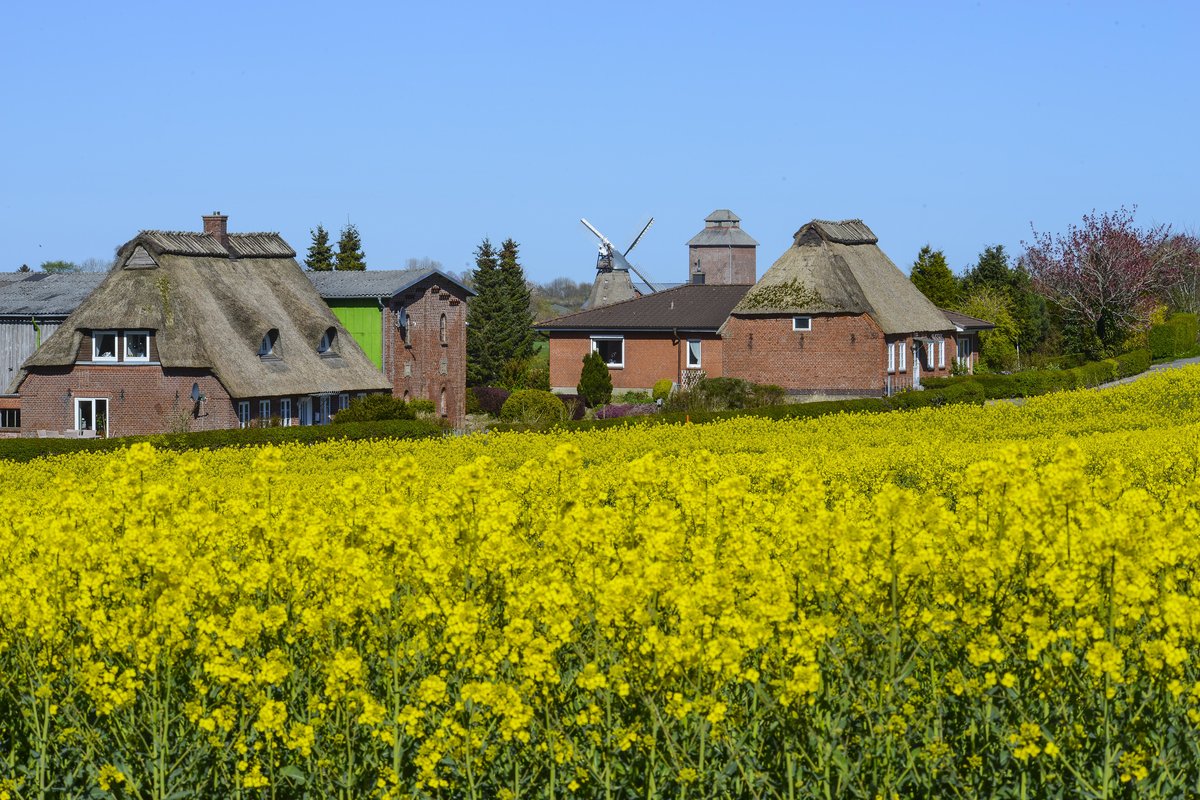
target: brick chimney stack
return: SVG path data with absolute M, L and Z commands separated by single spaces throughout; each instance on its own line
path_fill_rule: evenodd
M 212 215 L 206 215 L 202 216 L 204 233 L 211 235 L 224 247 L 228 250 L 229 244 L 229 240 L 227 228 L 228 215 L 223 215 L 218 211 L 214 211 Z

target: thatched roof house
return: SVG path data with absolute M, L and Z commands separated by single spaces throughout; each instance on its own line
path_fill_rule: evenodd
M 801 227 L 794 235 L 793 245 L 783 253 L 734 309 L 732 314 L 746 316 L 829 314 L 869 314 L 886 334 L 953 330 L 944 314 L 924 296 L 878 246 L 875 234 L 859 219 L 836 222 L 815 219 Z
M 52 376 L 71 395 L 109 393 L 124 398 L 152 385 L 155 393 L 169 386 L 179 400 L 176 379 L 188 388 L 207 385 L 198 378 L 210 375 L 220 386 L 219 394 L 235 403 L 242 399 L 289 398 L 284 409 L 295 411 L 301 398 L 390 390 L 391 386 L 342 326 L 296 263 L 294 250 L 276 233 L 226 233 L 224 215 L 205 216 L 205 232 L 143 231 L 119 249 L 114 269 L 25 363 L 15 388 L 24 396 L 38 392 L 38 376 Z M 278 417 L 279 403 L 269 413 Z M 215 392 L 206 391 L 210 403 Z

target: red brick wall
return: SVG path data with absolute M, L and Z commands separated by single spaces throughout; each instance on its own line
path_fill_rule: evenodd
M 752 246 L 720 247 L 690 246 L 689 251 L 689 262 L 687 282 L 692 282 L 692 274 L 697 271 L 697 260 L 699 260 L 699 270 L 705 274 L 706 285 L 753 284 L 757 281 L 756 268 L 756 248 Z
M 795 394 L 877 395 L 883 392 L 884 354 L 884 333 L 868 315 L 813 315 L 811 331 L 793 331 L 793 319 L 791 315 L 774 317 L 730 317 L 725 324 L 725 374 L 757 383 L 778 385 Z
M 437 412 L 441 414 L 443 392 L 445 397 L 445 415 L 452 424 L 459 424 L 465 417 L 466 365 L 466 304 L 463 298 L 431 281 L 425 281 L 400 296 L 395 297 L 383 311 L 384 373 L 392 383 L 394 397 L 432 400 Z M 407 327 L 397 327 L 397 314 L 401 305 L 406 309 Z M 446 334 L 443 342 L 440 330 L 442 314 L 446 317 Z
M 701 370 L 710 378 L 724 375 L 723 342 L 715 333 L 692 334 L 681 332 L 678 340 L 674 340 L 670 332 L 626 332 L 624 336 L 624 368 L 609 367 L 614 390 L 650 390 L 658 380 L 666 379 L 680 384 L 682 371 L 686 369 L 687 340 L 698 339 L 702 342 Z M 575 392 L 582 369 L 582 359 L 592 349 L 589 333 L 571 332 L 550 332 L 550 383 L 553 390 Z
M 914 366 L 914 358 L 920 357 L 920 375 L 922 380 L 932 377 L 945 377 L 950 375 L 956 356 L 956 343 L 951 333 L 944 333 L 937 334 L 931 333 L 917 334 L 923 336 L 944 335 L 945 353 L 944 363 L 939 367 L 937 342 L 934 343 L 931 359 L 924 345 L 920 349 L 919 354 L 912 349 L 914 335 L 898 336 L 891 336 L 886 339 L 888 344 L 893 342 L 906 348 L 904 368 L 900 368 L 899 354 L 897 350 L 894 370 L 886 373 L 892 392 L 907 389 L 913 386 Z M 886 370 L 887 352 L 885 348 L 885 368 Z
M 109 401 L 109 436 L 150 434 L 182 429 L 185 424 L 189 430 L 205 430 L 236 427 L 238 423 L 235 406 L 219 381 L 207 370 L 164 369 L 157 365 L 82 365 L 31 370 L 19 388 L 22 412 L 22 435 L 32 436 L 39 430 L 59 432 L 74 430 L 75 398 L 103 398 Z M 195 382 L 206 397 L 202 416 L 192 415 L 191 390 Z

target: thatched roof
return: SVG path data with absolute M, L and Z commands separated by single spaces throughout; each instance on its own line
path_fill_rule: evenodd
M 877 245 L 878 239 L 862 220 L 834 221 L 813 220 L 795 233 L 793 245 L 771 266 L 733 311 L 734 315 L 760 315 L 846 313 L 871 315 L 886 334 L 953 330 L 942 312 L 922 294 Z
M 149 329 L 155 331 L 162 367 L 211 369 L 233 397 L 268 397 L 333 392 L 385 390 L 391 386 L 325 304 L 294 259 L 294 250 L 276 233 L 228 234 L 228 249 L 213 235 L 200 233 L 144 231 L 118 250 L 117 266 L 24 365 L 24 369 L 74 364 L 85 331 L 108 329 Z M 260 357 L 257 352 L 265 334 L 277 329 L 279 342 L 273 357 Z M 329 327 L 338 333 L 334 351 L 318 355 L 317 345 Z

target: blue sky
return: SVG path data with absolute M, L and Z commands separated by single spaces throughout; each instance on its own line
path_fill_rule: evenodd
M 592 280 L 595 245 L 577 219 L 584 216 L 621 245 L 652 215 L 657 221 L 631 259 L 654 280 L 683 281 L 687 267 L 685 244 L 713 208 L 732 208 L 759 243 L 759 274 L 790 245 L 791 234 L 809 218 L 862 217 L 894 261 L 906 270 L 924 243 L 941 248 L 958 271 L 994 242 L 1017 250 L 1031 229 L 1060 231 L 1087 212 L 1137 204 L 1139 221 L 1198 231 L 1200 57 L 1194 41 L 1200 18 L 1196 3 L 543 3 L 95 3 L 11 4 L 0 32 L 0 114 L 0 271 L 47 260 L 104 257 L 142 228 L 198 230 L 202 213 L 227 212 L 231 230 L 279 230 L 302 254 L 317 223 L 336 231 L 349 220 L 358 225 L 371 268 L 399 267 L 410 257 L 433 257 L 455 271 L 467 268 L 481 237 L 517 239 L 530 278 Z

